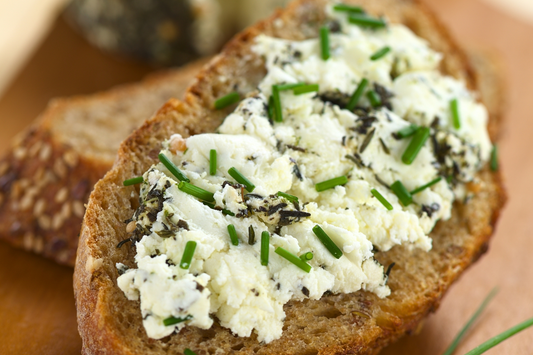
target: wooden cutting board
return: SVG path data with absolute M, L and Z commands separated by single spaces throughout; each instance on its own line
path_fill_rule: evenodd
M 487 294 L 496 285 L 501 290 L 456 353 L 462 354 L 494 335 L 527 318 L 533 317 L 533 269 L 530 254 L 533 250 L 533 209 L 529 207 L 533 198 L 533 156 L 528 144 L 532 141 L 533 121 L 530 116 L 533 111 L 533 48 L 533 26 L 522 23 L 477 0 L 425 0 L 464 44 L 493 48 L 499 51 L 507 68 L 508 88 L 508 113 L 506 129 L 501 146 L 502 165 L 510 198 L 499 224 L 488 254 L 469 270 L 449 292 L 437 313 L 429 318 L 419 334 L 408 336 L 381 353 L 387 355 L 433 355 L 441 353 Z M 0 243 L 0 354 L 80 354 L 81 340 L 77 332 L 75 309 L 72 288 L 72 270 Z M 42 111 L 47 100 L 53 96 L 86 93 L 104 89 L 115 84 L 137 80 L 150 71 L 149 67 L 108 57 L 88 46 L 65 25 L 62 20 L 58 20 L 48 38 L 0 101 L 0 153 L 6 149 L 10 138 L 29 124 Z M 486 354 L 533 354 L 533 329 L 529 329 L 496 347 Z

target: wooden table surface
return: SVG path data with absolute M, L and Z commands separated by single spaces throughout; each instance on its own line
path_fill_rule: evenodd
M 462 354 L 494 335 L 528 318 L 533 317 L 533 259 L 530 255 L 533 251 L 533 208 L 529 207 L 533 199 L 533 158 L 529 146 L 533 129 L 533 101 L 530 97 L 533 92 L 533 27 L 508 16 L 478 0 L 426 0 L 463 44 L 493 48 L 499 51 L 507 68 L 508 88 L 508 113 L 505 133 L 500 146 L 503 170 L 506 176 L 509 199 L 488 253 L 452 287 L 437 313 L 429 317 L 419 334 L 406 337 L 398 343 L 383 351 L 384 355 L 398 355 L 440 354 L 487 294 L 496 285 L 500 291 L 458 350 L 456 354 Z M 72 270 L 0 243 L 0 354 L 80 354 L 81 340 L 77 332 L 72 286 Z M 88 93 L 105 89 L 114 84 L 138 80 L 152 69 L 143 65 L 107 56 L 90 47 L 66 26 L 62 20 L 58 20 L 50 34 L 23 71 L 0 100 L 0 152 L 5 150 L 12 136 L 28 125 L 43 109 L 47 101 L 54 96 Z M 486 354 L 533 354 L 533 328 L 521 333 L 491 350 Z

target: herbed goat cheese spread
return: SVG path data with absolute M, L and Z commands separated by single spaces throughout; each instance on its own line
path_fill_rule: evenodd
M 161 162 L 144 173 L 140 196 L 141 205 L 132 218 L 136 228 L 131 239 L 135 243 L 137 268 L 131 270 L 119 263 L 118 285 L 130 300 L 140 300 L 144 326 L 149 337 L 158 339 L 169 335 L 188 325 L 207 329 L 213 324 L 212 316 L 238 336 L 249 336 L 255 330 L 259 341 L 270 342 L 281 337 L 284 318 L 283 306 L 290 300 L 319 299 L 325 292 L 348 293 L 364 289 L 384 298 L 390 294 L 384 267 L 373 258 L 375 250 L 385 251 L 400 243 L 427 250 L 431 248 L 430 232 L 437 221 L 449 219 L 454 199 L 467 197 L 464 183 L 475 180 L 475 174 L 489 158 L 491 146 L 486 127 L 488 113 L 461 81 L 442 75 L 438 69 L 441 56 L 403 25 L 391 24 L 374 30 L 349 24 L 345 13 L 330 10 L 329 59 L 323 60 L 320 39 L 292 41 L 260 35 L 252 50 L 264 58 L 268 72 L 255 93 L 250 93 L 224 121 L 215 134 L 201 134 L 184 139 L 176 134 L 163 144 Z M 422 141 L 411 163 L 405 163 L 403 157 L 424 128 L 429 134 Z M 364 79 L 369 81 L 365 92 L 349 110 L 350 100 Z M 456 125 L 450 104 L 454 100 L 457 104 L 460 127 Z M 165 156 L 181 173 L 177 175 L 164 161 Z M 396 189 L 399 181 L 406 191 L 403 195 Z M 377 59 L 370 59 L 383 48 L 384 55 Z M 233 225 L 236 234 L 231 237 L 228 225 Z M 190 262 L 184 262 L 186 253 L 193 256 Z M 197 243 L 191 253 L 190 242 Z

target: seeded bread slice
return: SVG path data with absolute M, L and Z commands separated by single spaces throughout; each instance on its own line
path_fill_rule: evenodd
M 485 252 L 499 212 L 505 198 L 499 175 L 486 168 L 479 173 L 480 184 L 469 186 L 478 193 L 467 204 L 455 203 L 451 220 L 438 224 L 432 233 L 433 249 L 429 252 L 398 246 L 387 252 L 378 253 L 376 257 L 385 265 L 397 263 L 388 282 L 393 294 L 384 300 L 364 291 L 349 294 L 327 295 L 318 301 L 290 302 L 284 307 L 287 316 L 282 337 L 266 345 L 258 342 L 254 334 L 248 338 L 236 337 L 216 323 L 209 331 L 187 326 L 177 334 L 158 340 L 148 338 L 143 328 L 139 302 L 128 301 L 116 283 L 118 275 L 115 264 L 121 262 L 133 267 L 134 249 L 126 247 L 117 250 L 116 244 L 127 237 L 125 222 L 139 205 L 137 187 L 122 187 L 123 180 L 143 173 L 156 159 L 162 141 L 177 131 L 185 136 L 214 130 L 231 109 L 216 111 L 212 109 L 214 100 L 234 90 L 244 94 L 253 90 L 265 74 L 264 63 L 251 50 L 254 39 L 260 33 L 296 40 L 317 36 L 320 24 L 324 17 L 325 0 L 300 0 L 293 3 L 285 10 L 243 32 L 228 44 L 220 55 L 201 71 L 195 84 L 189 88 L 184 102 L 172 99 L 160 109 L 157 115 L 148 121 L 122 144 L 114 167 L 96 186 L 89 201 L 82 229 L 75 270 L 74 283 L 79 330 L 83 338 L 83 354 L 182 354 L 187 347 L 199 354 L 376 354 L 385 346 L 414 329 L 427 314 L 436 310 L 445 292 L 466 268 Z M 475 77 L 464 55 L 429 11 L 417 2 L 406 0 L 353 0 L 345 2 L 362 5 L 373 15 L 386 14 L 392 21 L 404 23 L 445 55 L 441 71 L 467 81 L 471 88 L 476 89 Z M 491 119 L 492 131 L 497 133 L 500 120 Z
M 14 245 L 55 260 L 59 263 L 73 266 L 78 242 L 79 231 L 85 210 L 84 206 L 95 183 L 112 167 L 120 142 L 124 139 L 171 97 L 181 97 L 203 63 L 199 62 L 182 69 L 159 73 L 138 84 L 124 86 L 99 94 L 54 100 L 33 126 L 21 134 L 12 147 L 0 161 L 0 238 Z

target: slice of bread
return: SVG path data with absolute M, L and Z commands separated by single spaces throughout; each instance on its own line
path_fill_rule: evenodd
M 11 148 L 0 161 L 0 238 L 14 245 L 55 260 L 59 263 L 73 266 L 76 252 L 80 227 L 85 210 L 84 206 L 95 183 L 111 168 L 121 141 L 140 125 L 171 97 L 181 97 L 204 62 L 197 62 L 182 69 L 163 72 L 153 75 L 140 83 L 122 86 L 104 93 L 54 100 L 31 128 L 25 131 L 16 139 Z
M 116 249 L 117 244 L 128 237 L 124 221 L 131 217 L 138 204 L 138 192 L 135 187 L 122 187 L 122 181 L 141 174 L 156 161 L 161 142 L 175 132 L 184 136 L 213 131 L 230 110 L 216 111 L 212 109 L 215 99 L 235 90 L 245 94 L 253 90 L 265 74 L 264 63 L 250 50 L 255 37 L 262 33 L 277 37 L 299 40 L 317 36 L 319 26 L 324 16 L 325 0 L 300 0 L 289 5 L 287 9 L 243 32 L 228 44 L 222 53 L 201 71 L 195 84 L 189 88 L 184 102 L 171 100 L 122 144 L 114 167 L 96 186 L 89 201 L 82 229 L 75 270 L 74 283 L 79 329 L 83 338 L 83 354 L 182 354 L 187 347 L 199 354 L 374 354 L 406 333 L 415 330 L 420 321 L 429 313 L 436 310 L 445 292 L 464 270 L 485 252 L 505 196 L 499 174 L 485 167 L 479 174 L 480 183 L 474 187 L 478 192 L 465 204 L 455 202 L 451 220 L 438 223 L 431 234 L 433 247 L 430 253 L 398 245 L 387 252 L 378 252 L 376 258 L 385 265 L 395 262 L 396 266 L 388 282 L 393 294 L 383 300 L 364 290 L 350 294 L 326 295 L 319 301 L 289 302 L 284 308 L 286 316 L 282 338 L 265 345 L 258 342 L 255 334 L 248 338 L 236 337 L 216 323 L 209 331 L 187 326 L 177 334 L 158 340 L 148 338 L 144 330 L 138 302 L 128 301 L 116 283 L 118 275 L 115 264 L 119 262 L 132 267 L 135 251 L 131 248 Z M 352 0 L 345 2 L 363 5 L 371 14 L 387 16 L 393 22 L 404 23 L 420 36 L 428 40 L 433 48 L 443 53 L 442 72 L 465 80 L 472 89 L 476 89 L 476 79 L 463 53 L 429 11 L 414 0 Z M 498 133 L 500 120 L 491 118 L 491 133 Z

